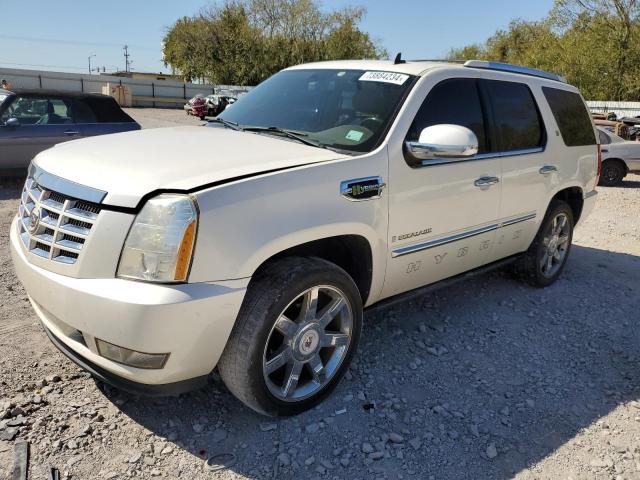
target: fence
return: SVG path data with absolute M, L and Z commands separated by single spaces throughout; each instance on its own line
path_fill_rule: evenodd
M 627 102 L 605 101 L 586 101 L 587 105 L 593 113 L 603 113 L 614 112 L 618 118 L 629 117 L 640 117 L 640 102 Z
M 92 93 L 101 93 L 103 85 L 107 83 L 124 85 L 130 88 L 133 96 L 134 106 L 179 107 L 187 100 L 198 94 L 208 95 L 214 93 L 219 93 L 236 96 L 249 90 L 250 87 L 213 85 L 186 83 L 169 80 L 159 80 L 121 77 L 109 75 L 93 75 L 18 69 L 0 68 L 0 78 L 5 79 L 15 88 L 38 89 L 46 89 Z

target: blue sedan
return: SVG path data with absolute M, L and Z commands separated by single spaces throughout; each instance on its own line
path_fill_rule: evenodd
M 33 157 L 42 151 L 62 142 L 86 137 L 137 130 L 142 127 L 124 112 L 112 97 L 95 94 L 86 94 L 41 90 L 0 90 L 0 170 L 3 174 L 14 171 L 25 171 Z

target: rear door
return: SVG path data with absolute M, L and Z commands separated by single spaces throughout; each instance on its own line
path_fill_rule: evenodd
M 501 162 L 502 178 L 502 197 L 498 219 L 499 227 L 490 254 L 490 261 L 494 261 L 526 250 L 536 233 L 538 222 L 546 209 L 546 203 L 557 181 L 557 173 L 558 163 L 550 162 L 549 155 L 545 151 L 547 135 L 538 104 L 530 87 L 525 83 L 483 79 L 480 84 L 491 114 L 498 154 Z
M 34 156 L 58 143 L 72 139 L 79 133 L 74 129 L 70 111 L 70 102 L 60 97 L 52 97 L 23 95 L 16 97 L 0 116 L 0 160 L 0 169 L 7 169 L 26 168 Z M 9 127 L 3 124 L 10 118 L 15 118 L 20 122 L 18 126 Z

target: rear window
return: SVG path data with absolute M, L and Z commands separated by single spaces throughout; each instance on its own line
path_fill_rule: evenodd
M 495 125 L 499 146 L 501 151 L 521 150 L 542 147 L 544 140 L 543 128 L 537 105 L 528 86 L 520 83 L 500 81 L 483 81 L 489 95 L 493 112 Z
M 86 97 L 81 100 L 92 110 L 96 120 L 99 123 L 132 123 L 135 121 L 121 109 L 117 102 L 113 98 L 109 97 L 102 98 L 98 97 Z
M 582 99 L 577 93 L 567 91 L 548 87 L 542 87 L 543 92 L 549 104 L 565 144 L 570 147 L 592 145 L 597 143 L 590 117 Z

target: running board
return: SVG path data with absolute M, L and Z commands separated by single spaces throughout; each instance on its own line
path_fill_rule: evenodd
M 374 313 L 405 302 L 410 301 L 416 298 L 453 285 L 465 280 L 502 268 L 511 264 L 521 258 L 522 254 L 517 254 L 506 258 L 475 269 L 437 282 L 384 299 L 377 303 L 365 308 L 365 314 Z

